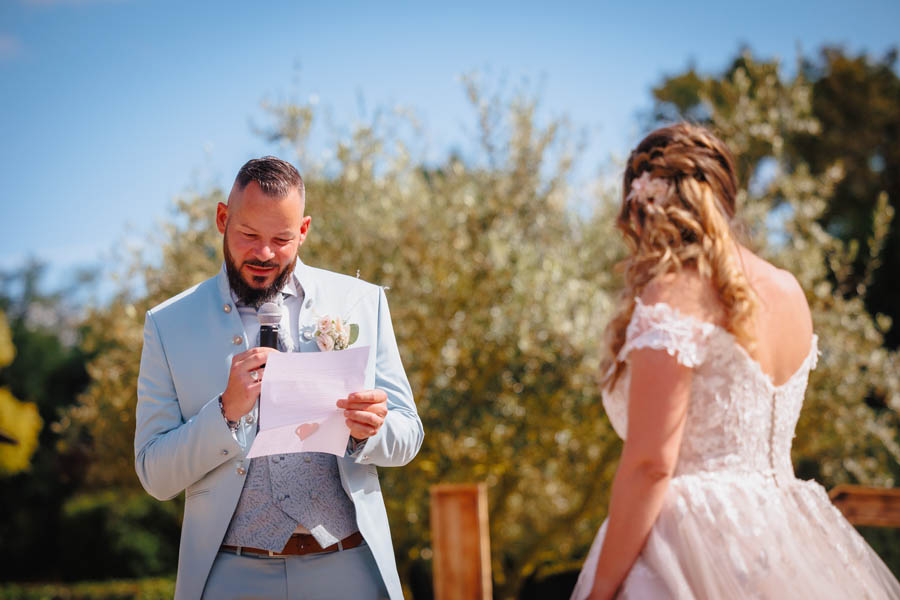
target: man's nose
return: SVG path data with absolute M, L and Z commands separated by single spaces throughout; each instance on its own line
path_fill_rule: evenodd
M 270 245 L 266 242 L 262 242 L 255 245 L 254 250 L 254 254 L 257 259 L 265 262 L 270 260 L 274 258 L 275 254 L 272 250 Z

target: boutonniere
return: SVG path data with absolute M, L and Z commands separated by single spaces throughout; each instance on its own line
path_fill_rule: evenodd
M 333 317 L 325 315 L 317 319 L 317 327 L 314 335 L 319 350 L 325 352 L 335 350 L 342 350 L 348 348 L 357 341 L 359 334 L 359 328 L 358 324 L 345 322 L 339 317 Z

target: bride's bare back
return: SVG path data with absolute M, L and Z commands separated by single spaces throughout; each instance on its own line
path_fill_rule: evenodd
M 757 305 L 753 329 L 755 336 L 754 343 L 746 350 L 775 385 L 782 385 L 794 374 L 808 355 L 813 331 L 809 307 L 804 292 L 792 274 L 776 267 L 743 247 L 739 247 L 739 257 L 745 274 L 754 292 Z M 645 304 L 664 302 L 691 316 L 721 326 L 725 323 L 725 310 L 711 281 L 701 277 L 692 269 L 660 277 L 647 286 L 641 296 Z
M 758 307 L 755 319 L 756 345 L 749 352 L 776 385 L 781 385 L 793 375 L 809 353 L 813 329 L 810 311 L 804 292 L 792 274 L 787 271 L 777 268 L 754 254 L 745 248 L 741 248 L 740 255 L 751 286 L 756 294 Z

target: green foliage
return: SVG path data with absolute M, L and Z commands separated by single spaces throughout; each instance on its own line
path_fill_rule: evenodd
M 83 454 L 87 459 L 86 484 L 97 489 L 117 488 L 124 490 L 140 489 L 134 469 L 134 443 L 136 387 L 145 312 L 162 301 L 214 274 L 221 265 L 221 241 L 213 225 L 216 203 L 226 201 L 221 191 L 215 190 L 207 194 L 179 199 L 176 204 L 176 213 L 172 222 L 162 225 L 160 238 L 148 241 L 146 248 L 158 253 L 152 258 L 138 254 L 120 259 L 130 267 L 122 274 L 122 290 L 109 304 L 89 310 L 85 320 L 82 345 L 86 353 L 93 356 L 86 366 L 92 383 L 80 397 L 78 403 L 64 412 L 53 429 L 61 435 L 60 447 L 65 451 Z M 141 291 L 135 292 L 127 284 L 137 278 L 141 284 Z
M 311 182 L 308 203 L 314 226 L 304 249 L 306 261 L 347 273 L 361 272 L 365 278 L 392 287 L 389 295 L 394 325 L 426 431 L 422 452 L 408 468 L 381 470 L 401 568 L 407 569 L 411 560 L 430 557 L 427 488 L 434 483 L 482 480 L 488 483 L 496 596 L 514 596 L 524 578 L 546 560 L 579 556 L 598 521 L 584 518 L 587 509 L 604 505 L 618 444 L 601 411 L 597 382 L 601 330 L 611 306 L 610 293 L 615 281 L 607 269 L 618 252 L 607 217 L 581 223 L 566 209 L 573 195 L 566 183 L 572 152 L 560 120 L 541 126 L 535 121 L 535 101 L 521 94 L 501 109 L 470 83 L 468 92 L 479 113 L 481 148 L 490 167 L 467 164 L 454 156 L 434 167 L 412 160 L 399 140 L 382 140 L 376 126 L 363 128 L 339 148 L 333 178 Z
M 0 491 L 0 540 L 16 542 L 0 544 L 0 581 L 67 580 L 89 577 L 130 576 L 172 572 L 178 540 L 178 513 L 176 505 L 160 506 L 144 494 L 122 498 L 120 504 L 109 501 L 98 503 L 94 510 L 73 510 L 73 494 L 85 499 L 84 477 L 86 470 L 86 456 L 60 443 L 60 424 L 55 422 L 63 409 L 72 405 L 89 380 L 84 365 L 89 356 L 76 344 L 80 337 L 72 304 L 78 290 L 44 291 L 41 265 L 31 262 L 16 272 L 0 273 L 0 303 L 9 318 L 11 337 L 16 349 L 14 361 L 0 372 L 0 386 L 32 406 L 42 421 L 52 425 L 42 429 L 28 470 L 4 478 Z M 49 548 L 72 548 L 80 551 L 59 553 L 55 560 L 34 560 L 35 556 L 44 556 Z M 134 503 L 142 504 L 147 515 L 142 518 Z M 128 544 L 147 548 L 142 555 Z M 155 536 L 155 542 L 144 542 L 146 536 Z
M 118 580 L 91 582 L 84 582 L 73 584 L 0 584 L 0 600 L 168 600 L 174 596 L 175 586 L 174 577 L 169 578 L 151 578 L 136 580 Z
M 174 572 L 176 568 L 182 502 L 161 503 L 142 492 L 107 491 L 73 496 L 62 507 L 61 527 L 68 538 L 78 540 L 79 552 L 67 559 L 64 577 L 89 580 L 109 577 L 161 575 Z
M 865 55 L 851 56 L 836 48 L 825 48 L 817 61 L 807 61 L 804 65 L 807 77 L 813 80 L 813 111 L 821 124 L 822 134 L 817 136 L 799 136 L 794 142 L 795 152 L 808 162 L 813 173 L 821 173 L 838 161 L 846 174 L 836 186 L 821 221 L 828 230 L 845 240 L 854 240 L 861 245 L 876 234 L 870 215 L 876 209 L 879 197 L 884 193 L 895 211 L 900 207 L 900 151 L 896 138 L 900 130 L 900 77 L 897 72 L 896 49 L 879 60 Z M 886 234 L 880 264 L 874 265 L 867 262 L 865 254 L 860 254 L 852 265 L 852 280 L 867 282 L 866 306 L 872 314 L 884 313 L 892 318 L 894 327 L 887 326 L 885 337 L 888 346 L 896 348 L 900 345 L 900 288 L 896 284 L 896 274 L 900 269 L 900 219 L 893 219 Z

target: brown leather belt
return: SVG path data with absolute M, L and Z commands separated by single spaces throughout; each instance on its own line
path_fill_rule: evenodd
M 271 557 L 292 556 L 320 553 L 327 553 L 359 547 L 364 541 L 361 533 L 357 532 L 323 549 L 311 534 L 295 534 L 291 536 L 282 551 L 277 552 L 245 546 L 221 545 L 220 550 L 238 554 L 251 554 Z

